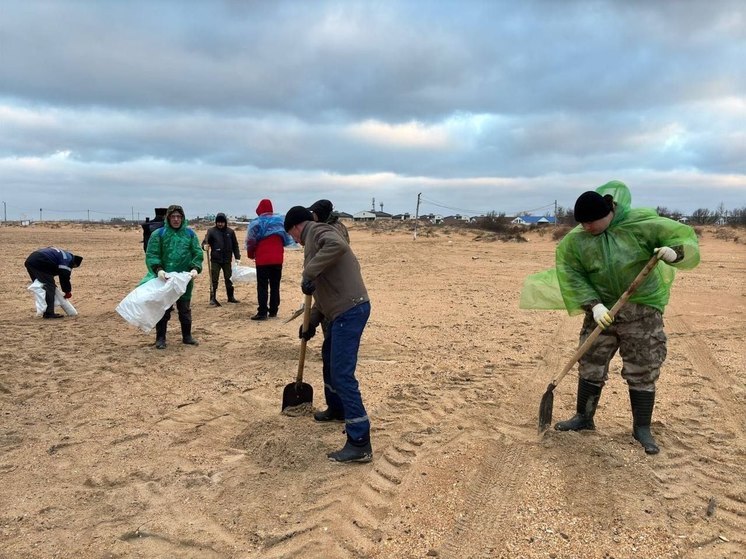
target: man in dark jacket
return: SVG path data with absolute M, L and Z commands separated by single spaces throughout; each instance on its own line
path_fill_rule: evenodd
M 231 280 L 232 274 L 231 262 L 234 256 L 236 260 L 236 265 L 240 264 L 240 251 L 234 230 L 227 226 L 227 219 L 224 213 L 218 213 L 215 220 L 215 227 L 209 228 L 202 242 L 203 251 L 207 244 L 210 248 L 212 295 L 209 306 L 219 306 L 216 296 L 220 273 L 222 269 L 227 295 L 228 303 L 239 303 L 234 296 L 234 287 Z
M 141 227 L 143 231 L 143 248 L 146 253 L 149 239 L 152 233 L 164 225 L 165 216 L 168 208 L 155 208 L 155 217 L 152 221 L 147 218 L 145 222 L 141 223 Z
M 348 231 L 346 227 L 339 219 L 337 213 L 333 211 L 333 205 L 331 201 L 324 199 L 322 199 L 317 201 L 308 208 L 311 212 L 315 221 L 328 224 L 335 228 L 337 231 L 349 244 L 350 240 Z
M 257 281 L 258 313 L 250 318 L 254 320 L 265 320 L 269 317 L 277 317 L 280 301 L 280 286 L 284 256 L 284 247 L 294 243 L 284 229 L 282 216 L 273 213 L 273 207 L 270 199 L 264 199 L 259 202 L 256 212 L 258 217 L 251 222 L 247 228 L 246 247 L 247 256 L 256 262 Z
M 44 285 L 47 309 L 43 314 L 43 318 L 48 319 L 62 318 L 63 314 L 54 313 L 54 306 L 56 286 L 53 276 L 59 276 L 61 289 L 65 293 L 64 297 L 68 299 L 72 297 L 71 276 L 72 268 L 80 267 L 83 258 L 70 252 L 54 247 L 47 247 L 31 253 L 25 261 L 25 266 L 32 281 L 37 280 Z
M 328 400 L 330 416 L 344 418 L 347 441 L 341 450 L 327 454 L 330 460 L 338 462 L 368 462 L 372 460 L 372 449 L 370 439 L 370 422 L 365 409 L 355 374 L 360 341 L 371 311 L 371 306 L 358 261 L 347 242 L 329 224 L 314 222 L 310 210 L 297 205 L 287 212 L 284 223 L 285 230 L 304 247 L 304 264 L 301 287 L 303 293 L 314 297 L 309 328 L 304 332 L 302 324 L 298 335 L 305 340 L 312 338 L 323 317 L 329 318 L 327 354 L 324 359 L 329 365 L 329 387 L 332 398 Z

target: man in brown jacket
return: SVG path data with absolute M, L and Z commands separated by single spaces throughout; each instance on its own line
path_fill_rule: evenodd
M 302 206 L 295 206 L 286 213 L 284 228 L 296 242 L 304 246 L 304 266 L 301 285 L 303 293 L 314 297 L 309 328 L 305 333 L 301 325 L 299 336 L 307 340 L 313 337 L 317 327 L 325 316 L 329 321 L 327 336 L 329 343 L 322 346 L 322 358 L 328 365 L 324 371 L 325 392 L 329 408 L 326 412 L 330 417 L 344 419 L 347 441 L 342 449 L 328 454 L 329 459 L 338 462 L 368 462 L 372 460 L 372 449 L 370 439 L 370 423 L 362 399 L 355 373 L 361 336 L 369 318 L 371 307 L 358 262 L 349 245 L 332 226 L 314 221 L 311 212 Z

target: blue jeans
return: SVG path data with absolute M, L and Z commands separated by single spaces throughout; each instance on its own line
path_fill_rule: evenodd
M 369 318 L 371 306 L 368 301 L 345 311 L 330 323 L 327 329 L 322 348 L 323 371 L 326 400 L 332 414 L 344 415 L 346 434 L 353 444 L 365 444 L 369 441 L 370 423 L 363 403 L 355 373 L 361 336 Z

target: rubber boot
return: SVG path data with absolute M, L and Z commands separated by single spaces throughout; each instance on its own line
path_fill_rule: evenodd
M 361 445 L 355 445 L 349 438 L 341 450 L 326 454 L 331 461 L 341 463 L 352 463 L 350 462 L 366 463 L 372 461 L 372 447 L 369 440 Z
M 644 448 L 646 454 L 657 454 L 660 450 L 650 430 L 651 420 L 655 402 L 655 392 L 634 390 L 630 389 L 629 392 L 633 418 L 633 431 L 634 437 Z
M 314 414 L 314 420 L 318 422 L 327 422 L 336 421 L 340 422 L 344 421 L 344 414 L 340 411 L 335 411 L 330 408 L 326 408 L 328 409 L 316 411 Z
M 577 397 L 576 415 L 566 421 L 562 421 L 555 424 L 555 430 L 564 431 L 595 430 L 595 424 L 593 420 L 598 404 L 601 395 L 602 387 L 591 383 L 579 377 Z
M 234 296 L 234 287 L 231 285 L 226 285 L 227 301 L 230 303 L 239 303 L 239 302 Z
M 155 345 L 156 349 L 166 349 L 166 344 L 167 320 L 161 319 L 156 325 L 156 343 Z
M 177 307 L 179 311 L 179 319 L 181 326 L 182 336 L 182 340 L 184 344 L 197 346 L 199 343 L 191 334 L 192 323 L 191 310 L 188 302 L 177 301 Z
M 210 298 L 209 305 L 211 307 L 216 307 L 221 306 L 214 295 Z

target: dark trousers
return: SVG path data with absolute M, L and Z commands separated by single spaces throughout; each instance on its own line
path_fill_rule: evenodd
M 54 279 L 54 275 L 48 271 L 40 268 L 34 265 L 35 263 L 32 257 L 29 257 L 24 264 L 32 281 L 37 280 L 43 284 L 45 292 L 45 299 L 47 307 L 44 314 L 47 315 L 54 313 L 54 309 L 56 286 Z
M 179 299 L 176 303 L 177 311 L 182 333 L 182 338 L 185 339 L 191 335 L 192 319 L 190 303 L 190 300 L 185 300 Z M 167 325 L 172 313 L 173 307 L 170 307 L 161 319 L 156 325 L 156 339 L 166 339 Z
M 231 262 L 226 262 L 222 263 L 213 261 L 211 263 L 211 271 L 212 293 L 215 298 L 217 295 L 217 290 L 219 282 L 220 271 L 223 271 L 224 282 L 228 299 L 232 299 L 234 294 L 234 288 L 231 280 L 232 272 Z
M 328 324 L 322 348 L 323 372 L 327 404 L 334 414 L 344 412 L 345 428 L 348 438 L 358 445 L 369 442 L 370 432 L 370 423 L 362 399 L 355 373 L 361 336 L 369 318 L 371 306 L 368 301 L 346 311 Z
M 280 286 L 282 274 L 282 265 L 269 265 L 265 266 L 256 266 L 257 278 L 258 314 L 263 315 L 271 314 L 276 315 L 278 311 L 280 303 Z

